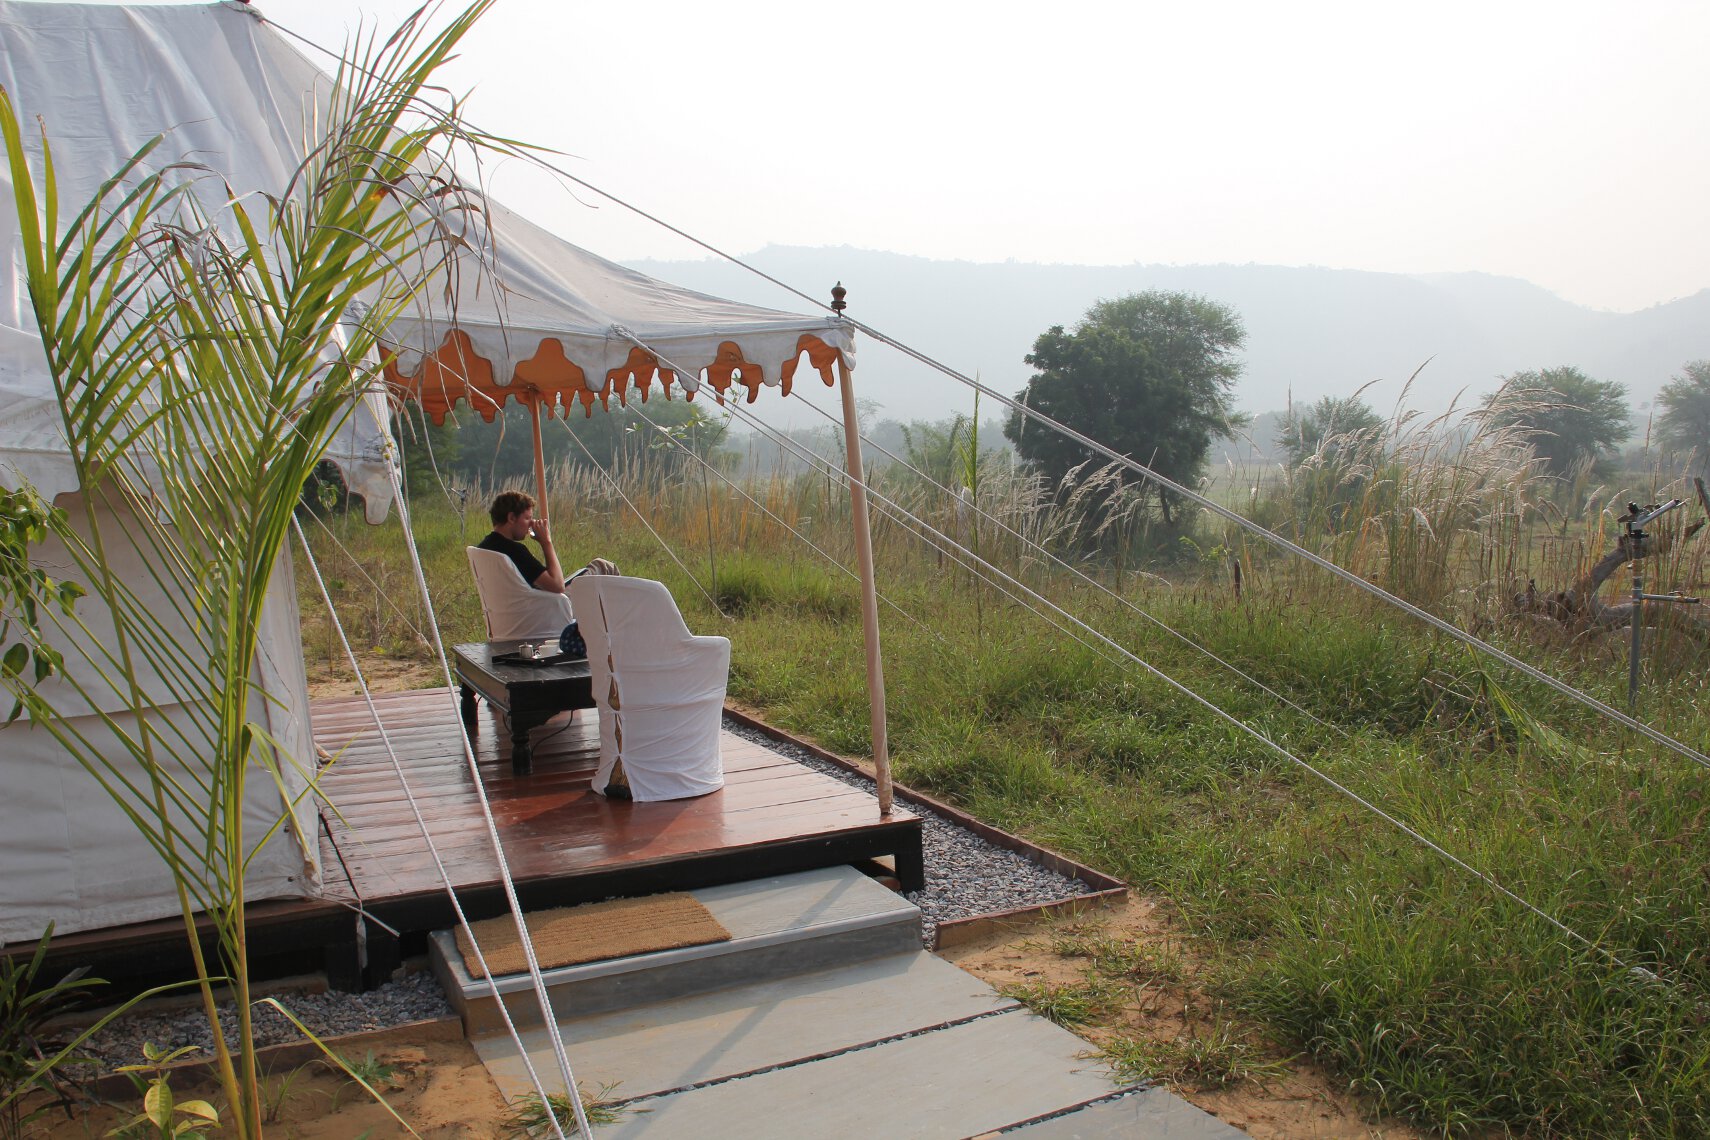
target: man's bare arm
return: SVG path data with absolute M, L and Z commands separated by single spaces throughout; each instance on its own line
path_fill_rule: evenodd
M 565 577 L 550 535 L 546 518 L 537 516 L 533 521 L 531 535 L 540 545 L 546 568 L 531 584 L 535 589 L 561 594 L 565 592 Z

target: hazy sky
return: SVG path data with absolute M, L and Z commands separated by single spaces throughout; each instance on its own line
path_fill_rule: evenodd
M 1699 3 L 1296 3 L 889 3 L 612 3 L 500 0 L 447 76 L 485 127 L 567 151 L 574 173 L 736 253 L 771 243 L 855 246 L 970 261 L 1264 263 L 1415 272 L 1479 270 L 1529 279 L 1583 305 L 1637 309 L 1710 287 L 1710 101 L 1703 96 L 1703 52 L 1710 38 L 1710 5 Z M 496 172 L 494 193 L 570 239 L 614 259 L 698 256 L 692 246 L 515 166 Z M 275 22 L 337 48 L 359 12 L 390 27 L 414 0 L 257 0 Z

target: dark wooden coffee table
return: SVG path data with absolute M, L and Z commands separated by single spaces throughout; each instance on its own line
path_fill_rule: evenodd
M 522 642 L 513 640 L 462 644 L 453 647 L 453 667 L 461 693 L 461 711 L 466 727 L 473 728 L 477 707 L 475 698 L 477 693 L 506 714 L 510 724 L 513 772 L 521 776 L 532 769 L 532 749 L 528 739 L 529 732 L 556 714 L 568 710 L 594 707 L 590 669 L 585 659 L 547 666 L 494 664 L 493 656 L 515 651 Z

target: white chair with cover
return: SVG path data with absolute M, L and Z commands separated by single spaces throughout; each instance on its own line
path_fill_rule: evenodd
M 564 595 L 535 589 L 524 579 L 510 558 L 501 553 L 470 546 L 466 550 L 481 602 L 489 640 L 556 640 L 573 615 L 570 599 Z
M 725 637 L 691 635 L 669 591 L 657 580 L 586 574 L 573 580 L 569 587 L 588 655 L 601 735 L 601 758 L 592 786 L 603 795 L 619 762 L 632 800 L 640 801 L 670 800 L 703 795 L 723 786 L 720 734 L 730 658 L 730 641 Z

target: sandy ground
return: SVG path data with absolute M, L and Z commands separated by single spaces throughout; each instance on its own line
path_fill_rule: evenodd
M 371 1056 L 394 1069 L 378 1085 L 391 1107 L 425 1140 L 486 1140 L 511 1134 L 504 1126 L 508 1112 L 496 1088 L 472 1048 L 461 1037 L 461 1025 L 454 1021 L 430 1029 L 414 1028 L 364 1036 L 361 1048 L 340 1050 L 359 1062 Z M 363 1088 L 326 1063 L 297 1057 L 269 1064 L 266 1133 L 296 1140 L 347 1140 L 409 1136 L 409 1132 Z M 130 1120 L 139 1108 L 133 1097 L 84 1111 L 69 1119 L 56 1110 L 38 1120 L 24 1135 L 49 1140 L 91 1140 Z M 205 1097 L 218 1103 L 217 1089 L 206 1082 L 177 1076 L 170 1082 L 176 1100 Z
M 372 693 L 403 691 L 443 684 L 443 677 L 436 665 L 412 659 L 378 657 L 367 654 L 362 663 L 365 679 Z M 354 673 L 343 661 L 331 666 L 323 660 L 308 663 L 307 671 L 308 691 L 311 700 L 362 695 Z
M 1089 959 L 1059 952 L 1063 947 L 1104 938 L 1151 952 L 1151 960 L 1161 966 L 1126 979 L 1131 998 L 1112 1014 L 1073 1029 L 1096 1047 L 1123 1035 L 1158 1041 L 1213 1034 L 1215 1026 L 1228 1026 L 1232 1016 L 1201 989 L 1193 953 L 1157 906 L 1131 894 L 1121 906 L 1089 912 L 1073 919 L 1030 923 L 945 952 L 941 956 L 997 987 L 1034 984 L 1071 985 L 1085 981 Z M 1286 1138 L 1421 1140 L 1428 1135 L 1396 1121 L 1375 1119 L 1369 1106 L 1321 1067 L 1266 1042 L 1256 1026 L 1237 1030 L 1267 1071 L 1220 1086 L 1190 1079 L 1164 1080 L 1182 1098 L 1259 1140 Z

